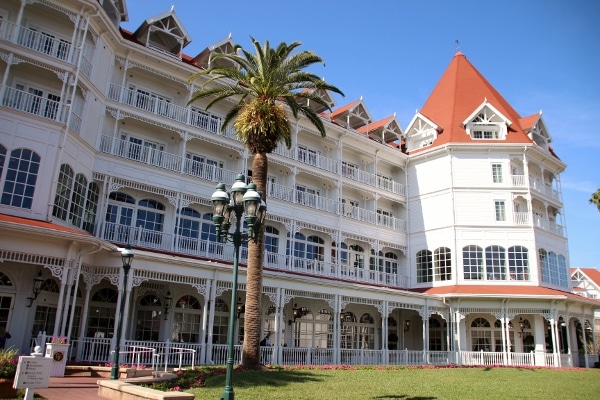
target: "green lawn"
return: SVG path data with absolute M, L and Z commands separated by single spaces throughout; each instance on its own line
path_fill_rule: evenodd
M 266 371 L 236 371 L 232 377 L 236 400 L 289 400 L 316 399 L 320 400 L 341 399 L 411 399 L 415 400 L 442 399 L 537 399 L 552 400 L 600 399 L 600 369 L 568 370 L 505 368 L 438 368 L 434 369 L 420 368 L 335 370 L 322 369 L 294 368 L 292 369 L 274 369 Z M 205 381 L 205 387 L 192 390 L 197 399 L 220 399 L 223 390 L 225 375 L 209 376 Z

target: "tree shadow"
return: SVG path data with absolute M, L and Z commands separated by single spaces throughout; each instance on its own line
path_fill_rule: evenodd
M 301 382 L 319 382 L 324 381 L 323 377 L 316 376 L 313 374 L 297 370 L 294 371 L 280 370 L 275 369 L 271 371 L 251 371 L 235 372 L 233 376 L 234 386 L 241 388 L 260 386 L 281 387 L 289 384 Z M 225 375 L 220 376 L 213 376 L 205 382 L 205 386 L 209 388 L 223 386 Z
M 412 397 L 405 395 L 382 395 L 384 396 L 380 396 L 372 397 L 372 399 L 394 399 L 415 400 L 435 400 L 438 398 L 434 397 L 424 397 L 420 396 Z

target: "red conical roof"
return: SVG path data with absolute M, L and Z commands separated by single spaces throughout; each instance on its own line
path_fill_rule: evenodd
M 490 140 L 476 140 L 467 135 L 463 122 L 479 107 L 486 101 L 500 112 L 511 122 L 506 139 L 501 142 L 506 143 L 533 143 L 519 124 L 521 117 L 500 94 L 467 59 L 462 53 L 458 51 L 425 103 L 420 113 L 437 124 L 443 129 L 432 145 L 435 146 L 451 142 L 461 142 L 490 143 Z

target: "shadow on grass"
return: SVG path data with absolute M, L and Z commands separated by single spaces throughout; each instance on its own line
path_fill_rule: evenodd
M 271 371 L 251 371 L 235 372 L 232 378 L 234 386 L 240 388 L 256 387 L 260 385 L 274 387 L 281 387 L 292 383 L 313 382 L 322 382 L 326 377 L 315 376 L 314 372 L 307 372 L 296 370 L 291 371 L 283 370 L 273 370 Z M 225 380 L 225 375 L 220 375 L 209 378 L 205 383 L 206 388 L 223 387 Z
M 422 396 L 415 397 L 411 397 L 404 395 L 384 395 L 386 396 L 382 396 L 372 397 L 372 399 L 393 399 L 414 400 L 435 400 L 438 398 L 436 397 L 420 397 Z

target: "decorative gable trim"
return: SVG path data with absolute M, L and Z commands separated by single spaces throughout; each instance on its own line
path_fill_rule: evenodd
M 507 131 L 512 122 L 497 109 L 485 99 L 484 99 L 483 103 L 470 114 L 462 123 L 465 128 L 467 135 L 471 136 L 472 139 L 481 139 L 504 140 L 506 139 Z
M 540 111 L 539 117 L 534 125 L 527 132 L 528 137 L 535 143 L 547 151 L 549 149 L 549 145 L 552 141 L 552 138 L 543 119 Z
M 423 115 L 417 112 L 409 124 L 405 135 L 406 149 L 408 152 L 429 146 L 434 142 L 438 135 L 442 131 L 441 127 Z

